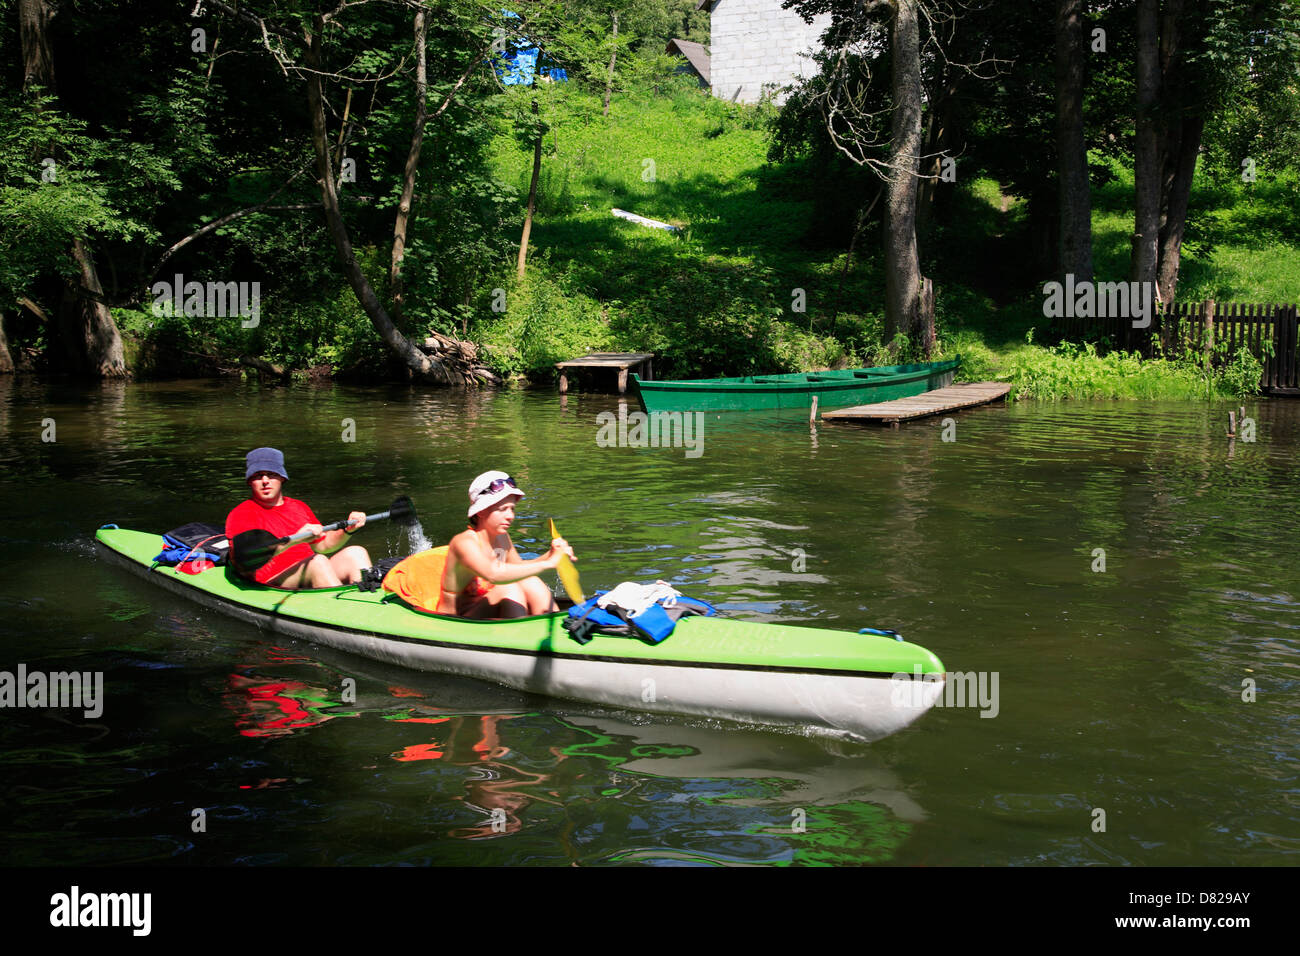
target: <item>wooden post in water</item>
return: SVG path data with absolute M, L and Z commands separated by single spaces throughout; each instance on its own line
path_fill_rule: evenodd
M 1230 410 L 1228 413 L 1228 438 L 1235 438 L 1236 428 L 1236 413 Z
M 809 420 L 810 424 L 815 424 L 817 416 L 818 402 L 818 395 L 814 394 L 812 397 Z

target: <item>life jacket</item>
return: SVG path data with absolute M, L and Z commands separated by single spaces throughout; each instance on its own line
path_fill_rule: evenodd
M 221 527 L 201 522 L 192 522 L 162 534 L 164 548 L 154 559 L 155 563 L 176 566 L 188 563 L 196 567 L 203 562 L 210 562 L 209 566 L 225 564 L 229 553 L 229 544 Z
M 442 591 L 441 583 L 449 547 L 444 546 L 416 553 L 401 561 L 384 576 L 382 586 L 384 590 L 397 595 L 405 603 L 422 610 L 437 613 Z
M 586 644 L 591 640 L 593 632 L 617 636 L 633 636 L 657 644 L 671 634 L 679 618 L 690 615 L 719 616 L 720 612 L 707 602 L 678 594 L 670 605 L 660 600 L 634 615 L 617 606 L 602 608 L 597 604 L 608 591 L 599 591 L 590 599 L 572 607 L 562 625 L 579 644 Z

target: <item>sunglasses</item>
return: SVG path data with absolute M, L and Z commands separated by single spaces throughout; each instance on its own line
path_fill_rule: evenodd
M 519 490 L 511 477 L 508 476 L 504 478 L 494 480 L 484 489 L 478 493 L 477 497 L 495 493 L 507 487 L 513 488 Z

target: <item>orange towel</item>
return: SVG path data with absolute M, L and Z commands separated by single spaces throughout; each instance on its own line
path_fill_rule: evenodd
M 449 546 L 442 546 L 412 555 L 393 567 L 383 580 L 383 589 L 399 596 L 403 601 L 418 608 L 436 613 L 441 596 L 441 582 Z

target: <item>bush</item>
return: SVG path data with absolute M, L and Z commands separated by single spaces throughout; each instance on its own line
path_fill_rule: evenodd
M 857 355 L 838 340 L 830 336 L 820 336 L 795 327 L 785 322 L 774 323 L 772 334 L 772 352 L 777 364 L 777 370 L 785 372 L 808 371 L 827 369 L 840 369 L 861 364 Z
M 1240 347 L 1230 361 L 1222 366 L 1217 373 L 1217 385 L 1219 391 L 1233 397 L 1243 397 L 1257 394 L 1263 374 L 1263 363 L 1246 348 Z
M 1051 401 L 1069 398 L 1156 399 L 1203 399 L 1254 392 L 1261 370 L 1259 363 L 1248 355 L 1238 357 L 1226 368 L 1207 372 L 1197 358 L 1183 358 L 1173 361 L 1160 358 L 1144 360 L 1135 352 L 1116 351 L 1100 356 L 1091 342 L 1081 346 L 1067 343 L 1049 349 L 1027 348 L 1013 355 L 1010 367 L 1010 377 L 1016 397 L 1028 397 Z
M 565 276 L 550 277 L 535 263 L 526 279 L 507 290 L 506 311 L 497 315 L 486 306 L 476 313 L 481 316 L 471 327 L 471 338 L 483 347 L 486 364 L 503 377 L 523 374 L 536 381 L 555 381 L 554 363 L 579 356 L 591 350 L 610 350 L 613 346 L 609 327 L 602 318 L 599 303 L 587 296 L 569 289 Z

